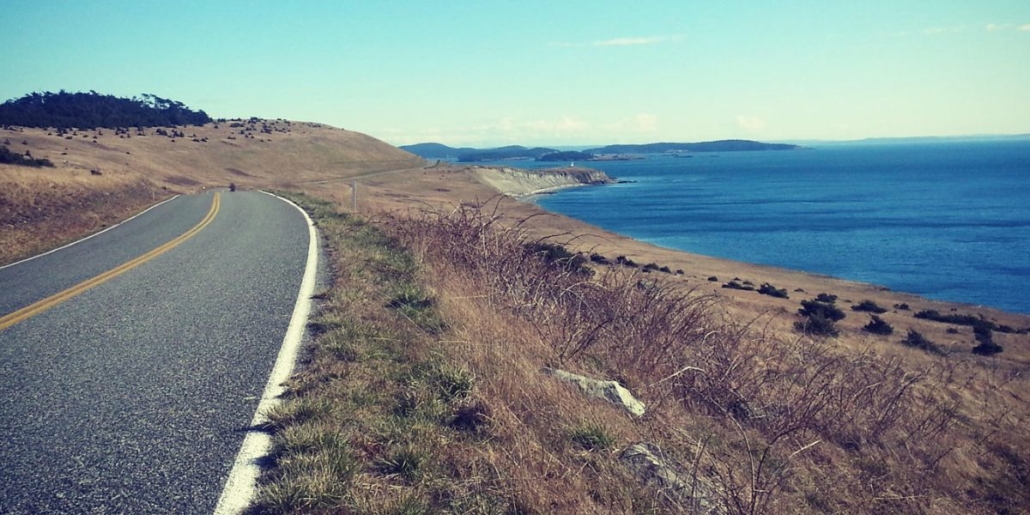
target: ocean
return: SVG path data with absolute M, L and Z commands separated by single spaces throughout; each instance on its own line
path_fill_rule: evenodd
M 628 183 L 565 190 L 535 198 L 540 206 L 642 241 L 694 253 L 805 271 L 876 284 L 934 299 L 989 306 L 1013 312 L 1030 313 L 1030 140 L 1003 141 L 816 145 L 797 151 L 698 153 L 692 157 L 650 156 L 643 160 L 578 163 L 601 170 Z M 535 169 L 549 164 L 520 161 L 507 164 Z

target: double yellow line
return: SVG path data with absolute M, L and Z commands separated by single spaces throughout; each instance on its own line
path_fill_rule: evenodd
M 92 288 L 110 280 L 168 251 L 184 242 L 199 232 L 212 222 L 218 213 L 220 205 L 220 194 L 215 192 L 211 207 L 205 218 L 195 226 L 185 233 L 145 254 L 45 299 L 11 313 L 0 318 L 0 331 L 43 312 Z

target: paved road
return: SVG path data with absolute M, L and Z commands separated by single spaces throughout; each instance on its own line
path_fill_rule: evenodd
M 171 250 L 42 313 L 0 331 L 0 513 L 209 513 L 213 510 L 282 343 L 296 301 L 309 247 L 306 220 L 293 206 L 257 192 L 222 192 L 216 217 L 204 229 Z M 175 198 L 112 230 L 52 254 L 0 270 L 0 317 L 29 305 L 157 248 L 198 225 L 209 213 L 215 198 L 210 194 Z

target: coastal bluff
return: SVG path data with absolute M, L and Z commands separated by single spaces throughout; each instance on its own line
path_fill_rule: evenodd
M 471 175 L 481 182 L 508 196 L 519 197 L 543 193 L 578 186 L 611 184 L 617 182 L 603 172 L 595 169 L 572 167 L 552 168 L 536 170 L 530 170 L 506 167 L 477 167 L 468 169 Z

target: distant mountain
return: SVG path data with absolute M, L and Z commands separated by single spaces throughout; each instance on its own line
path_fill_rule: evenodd
M 399 148 L 406 151 L 426 159 L 458 159 L 461 155 L 476 152 L 478 149 L 470 148 L 456 148 L 438 143 L 428 142 L 430 143 L 421 143 L 410 145 L 400 146 Z
M 856 146 L 867 145 L 901 145 L 924 144 L 959 143 L 1025 141 L 1030 140 L 1030 134 L 985 134 L 981 135 L 937 136 L 903 137 L 887 137 L 869 138 L 857 140 L 796 140 L 791 142 L 801 145 L 810 146 L 835 146 L 852 145 Z
M 487 149 L 463 148 L 456 148 L 437 143 L 421 143 L 398 147 L 401 149 L 427 159 L 454 159 L 461 162 L 473 162 L 522 159 L 534 159 L 543 155 L 556 152 L 556 150 L 548 148 L 529 148 L 517 145 Z
M 461 162 L 473 162 L 505 160 L 526 159 L 535 159 L 547 154 L 557 152 L 553 149 L 547 148 L 529 148 L 515 145 L 517 146 L 510 146 L 476 151 L 460 155 L 458 159 Z
M 561 151 L 546 154 L 536 158 L 537 161 L 558 162 L 588 161 L 594 159 L 594 155 L 589 153 L 576 151 Z
M 563 161 L 570 160 L 588 161 L 604 155 L 627 154 L 655 154 L 681 152 L 725 152 L 744 151 L 789 150 L 800 148 L 796 145 L 777 143 L 765 143 L 747 140 L 722 140 L 716 141 L 693 143 L 659 143 L 628 145 L 612 145 L 584 150 L 580 152 L 560 152 L 551 148 L 529 148 L 519 145 L 487 149 L 463 148 L 456 148 L 438 143 L 423 143 L 398 147 L 426 159 L 452 159 L 462 162 L 472 162 L 527 159 Z
M 726 152 L 749 151 L 788 150 L 800 148 L 796 145 L 777 143 L 765 143 L 748 140 L 721 140 L 708 142 L 688 143 L 661 143 L 614 145 L 584 150 L 585 153 L 600 154 L 647 154 L 681 152 Z

